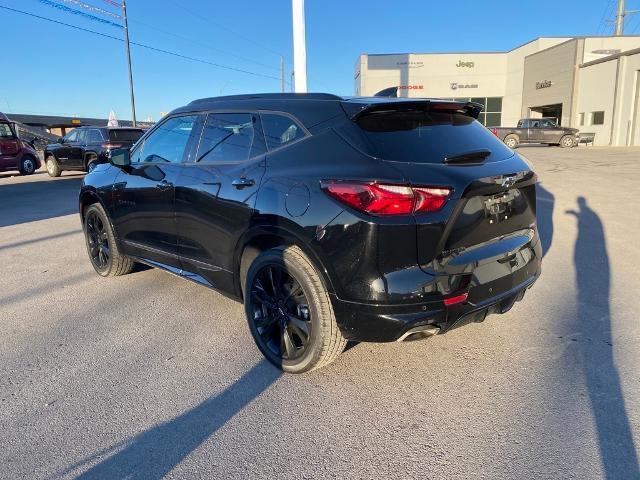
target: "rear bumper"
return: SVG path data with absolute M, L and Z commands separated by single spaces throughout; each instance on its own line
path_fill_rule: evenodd
M 527 290 L 535 283 L 541 272 L 541 255 L 534 255 L 531 261 L 511 274 L 470 287 L 467 300 L 461 303 L 445 307 L 443 300 L 424 303 L 414 303 L 387 305 L 344 301 L 332 295 L 332 303 L 338 322 L 345 337 L 350 340 L 368 342 L 391 342 L 404 338 L 410 331 L 419 330 L 421 326 L 437 326 L 440 334 L 471 322 L 482 322 L 488 314 L 505 313 L 518 301 L 522 300 Z M 540 247 L 536 245 L 536 254 Z

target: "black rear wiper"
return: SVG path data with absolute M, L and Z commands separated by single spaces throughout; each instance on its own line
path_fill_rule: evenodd
M 448 164 L 478 164 L 483 163 L 488 156 L 492 153 L 490 149 L 480 149 L 446 157 L 443 159 L 443 163 Z

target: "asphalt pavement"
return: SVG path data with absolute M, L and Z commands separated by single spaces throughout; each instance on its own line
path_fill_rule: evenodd
M 252 342 L 241 305 L 215 292 L 157 270 L 141 268 L 124 277 L 104 279 L 94 273 L 87 257 L 77 211 L 77 192 L 82 176 L 66 174 L 56 180 L 41 172 L 29 177 L 0 176 L 0 478 L 164 478 L 336 478 L 639 479 L 640 407 L 639 237 L 640 149 L 528 147 L 518 150 L 532 161 L 540 177 L 539 221 L 545 252 L 542 277 L 510 312 L 424 341 L 399 344 L 357 344 L 327 368 L 301 376 L 284 375 L 265 361 Z

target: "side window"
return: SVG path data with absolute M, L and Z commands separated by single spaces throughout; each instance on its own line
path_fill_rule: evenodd
M 86 144 L 87 129 L 83 129 L 78 131 L 78 136 L 76 142 L 80 143 L 81 144 Z
M 78 135 L 78 131 L 79 130 L 75 129 L 74 130 L 65 136 L 64 139 L 65 142 L 76 142 L 77 140 Z
M 261 116 L 265 139 L 269 150 L 272 150 L 298 139 L 305 137 L 306 135 L 303 129 L 291 118 L 285 115 L 270 113 L 263 113 Z
M 14 138 L 14 135 L 12 130 L 9 124 L 7 123 L 0 123 L 0 138 Z
M 86 142 L 90 144 L 95 144 L 103 142 L 104 140 L 100 131 L 101 130 L 94 129 L 90 129 L 92 130 L 88 130 L 87 138 Z
M 530 127 L 533 128 L 539 128 L 540 126 L 540 122 L 536 120 L 530 122 Z
M 170 118 L 156 129 L 146 138 L 144 142 L 132 155 L 131 160 L 136 163 L 178 163 L 182 161 L 192 131 L 198 115 L 188 115 Z
M 260 136 L 255 124 L 257 117 L 249 113 L 213 113 L 208 115 L 202 133 L 196 161 L 217 162 L 236 162 L 243 161 L 264 152 Z

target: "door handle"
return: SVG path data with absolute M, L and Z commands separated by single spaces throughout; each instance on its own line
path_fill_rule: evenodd
M 232 185 L 238 189 L 243 189 L 241 188 L 249 187 L 255 185 L 255 180 L 253 179 L 248 179 L 244 177 L 242 177 L 232 181 Z
M 156 184 L 156 188 L 163 190 L 169 189 L 173 187 L 173 184 L 169 182 L 166 180 L 162 180 Z

